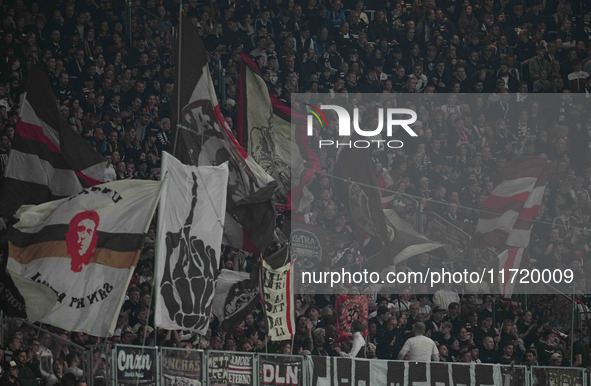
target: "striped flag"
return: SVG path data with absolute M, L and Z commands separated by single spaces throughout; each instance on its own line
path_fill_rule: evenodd
M 502 280 L 499 280 L 500 292 L 504 298 L 511 298 L 515 286 L 515 282 L 511 280 L 513 273 L 509 270 L 514 269 L 518 269 L 520 266 L 524 250 L 524 248 L 508 248 L 499 254 L 499 271 L 503 271 L 503 276 Z
M 504 250 L 510 247 L 526 247 L 529 243 L 532 221 L 539 209 L 549 177 L 550 172 L 554 163 L 546 158 L 534 157 L 517 157 L 508 163 L 501 173 L 502 182 L 497 185 L 485 202 L 483 208 L 480 212 L 479 220 L 476 229 L 476 237 L 500 251 Z
M 9 256 L 7 269 L 25 300 L 29 320 L 50 324 L 66 330 L 83 332 L 96 336 L 106 336 L 113 333 L 127 287 L 139 258 L 146 232 L 155 209 L 161 185 L 158 181 L 123 180 L 87 188 L 76 195 L 36 206 L 22 206 L 15 216 L 20 220 L 9 233 Z
M 229 162 L 228 190 L 223 244 L 236 248 L 253 252 L 262 251 L 272 240 L 275 223 L 275 214 L 271 199 L 276 186 L 273 180 L 244 150 L 237 142 L 228 128 L 221 113 L 207 61 L 207 53 L 197 32 L 189 20 L 183 20 L 180 47 L 182 51 L 180 80 L 176 83 L 180 88 L 180 98 L 181 116 L 176 118 L 174 154 L 183 164 L 199 166 L 216 166 L 225 162 Z
M 307 132 L 305 117 L 293 111 L 275 96 L 269 92 L 266 84 L 256 64 L 246 55 L 242 53 L 237 125 L 237 133 L 238 139 L 257 163 L 270 175 L 274 178 L 278 185 L 276 197 L 279 204 L 286 204 L 288 210 L 293 205 L 295 209 L 299 208 L 301 199 L 306 196 L 305 187 L 321 169 L 319 158 L 311 146 Z
M 11 217 L 22 204 L 38 204 L 76 194 L 86 187 L 97 185 L 103 180 L 106 160 L 98 153 L 80 136 L 73 131 L 59 112 L 54 101 L 56 100 L 47 77 L 40 68 L 33 66 L 29 71 L 26 90 L 23 96 L 14 138 L 3 180 L 0 189 L 0 214 Z

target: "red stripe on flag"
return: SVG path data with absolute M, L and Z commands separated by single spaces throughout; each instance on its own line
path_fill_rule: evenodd
M 291 287 L 291 277 L 293 265 L 293 261 L 291 261 L 290 264 L 290 268 L 287 275 L 286 284 L 286 290 L 287 312 L 287 327 L 289 332 L 293 339 L 294 334 L 293 333 L 291 321 Z
M 531 192 L 529 191 L 524 191 L 513 195 L 505 197 L 492 194 L 489 196 L 483 207 L 492 209 L 501 208 L 505 206 L 516 202 L 520 202 L 525 203 Z
M 506 291 L 506 287 L 509 281 L 510 275 L 510 271 L 508 270 L 514 267 L 515 260 L 517 253 L 519 250 L 519 248 L 511 248 L 509 249 L 508 250 L 508 254 L 507 259 L 503 267 L 504 275 L 503 291 L 502 296 L 505 297 Z
M 48 147 L 51 152 L 57 153 L 61 153 L 61 151 L 45 134 L 42 127 L 34 124 L 23 121 L 19 116 L 17 123 L 16 132 L 22 137 L 42 143 Z
M 219 105 L 215 105 L 214 111 L 216 118 L 220 123 L 222 127 L 222 128 L 229 138 L 232 143 L 244 160 L 248 157 L 248 154 L 236 140 L 233 135 L 228 129 L 225 123 L 223 116 L 219 107 Z
M 101 184 L 101 181 L 95 179 L 86 175 L 80 171 L 76 170 L 74 170 L 75 174 L 81 179 L 86 182 L 89 186 L 93 186 L 96 185 Z
M 258 254 L 260 253 L 257 247 L 255 246 L 250 238 L 245 231 L 242 231 L 243 235 L 242 242 L 242 247 L 241 249 L 247 252 L 250 252 L 254 254 Z

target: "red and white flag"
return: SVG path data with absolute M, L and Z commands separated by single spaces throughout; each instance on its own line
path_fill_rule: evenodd
M 524 251 L 524 248 L 509 248 L 500 253 L 498 257 L 499 259 L 499 272 L 503 271 L 502 277 L 499 281 L 500 288 L 500 292 L 503 297 L 509 298 L 512 296 L 515 285 L 515 281 L 511 279 L 515 271 L 511 271 L 511 269 L 519 269 Z
M 11 217 L 22 204 L 37 204 L 73 195 L 79 192 L 84 188 L 100 184 L 104 177 L 106 162 L 105 158 L 94 150 L 82 137 L 73 131 L 58 111 L 52 89 L 48 78 L 40 68 L 33 66 L 29 71 L 26 90 L 23 95 L 14 139 L 2 183 L 0 185 L 0 214 Z
M 549 177 L 549 173 L 554 163 L 546 158 L 532 157 L 518 157 L 508 163 L 501 173 L 502 182 L 496 186 L 491 194 L 487 199 L 481 211 L 476 229 L 477 237 L 483 240 L 485 244 L 493 246 L 500 251 L 504 250 L 510 247 L 525 247 L 529 244 L 532 222 L 539 209 Z

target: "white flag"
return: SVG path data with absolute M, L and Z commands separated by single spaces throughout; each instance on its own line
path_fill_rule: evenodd
M 34 206 L 22 206 L 16 215 L 20 220 L 9 234 L 9 258 L 7 268 L 25 301 L 29 320 L 50 324 L 66 330 L 83 332 L 97 336 L 106 336 L 113 333 L 124 295 L 140 255 L 145 234 L 155 210 L 161 183 L 156 181 L 122 180 L 87 188 L 75 196 Z
M 227 195 L 228 167 L 227 163 L 217 166 L 204 166 L 198 167 L 185 165 L 169 154 L 163 151 L 161 175 L 166 178 L 159 209 L 157 259 L 157 296 L 155 316 L 155 325 L 162 328 L 190 330 L 203 334 L 207 333 L 215 289 L 215 281 L 219 272 L 220 258 Z

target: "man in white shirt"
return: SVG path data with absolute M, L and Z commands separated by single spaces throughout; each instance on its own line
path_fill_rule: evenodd
M 341 351 L 340 347 L 335 347 L 334 351 L 342 357 L 355 358 L 366 343 L 362 335 L 366 328 L 362 322 L 358 320 L 354 320 L 351 325 L 352 337 L 352 343 L 350 352 L 348 353 Z M 424 330 L 424 324 L 423 326 L 423 332 Z
M 425 330 L 425 324 L 421 322 L 413 323 L 413 331 L 415 336 L 406 341 L 398 356 L 399 360 L 405 359 L 408 353 L 407 360 L 412 361 L 430 362 L 431 361 L 439 361 L 439 352 L 433 340 L 424 336 Z
M 440 307 L 445 310 L 447 310 L 450 303 L 459 303 L 460 301 L 458 293 L 452 290 L 452 285 L 449 283 L 445 283 L 444 288 L 435 292 L 433 298 L 433 304 Z

